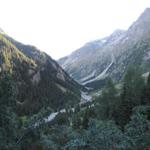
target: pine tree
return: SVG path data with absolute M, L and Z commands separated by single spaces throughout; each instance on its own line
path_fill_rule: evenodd
M 101 111 L 99 112 L 100 118 L 101 119 L 111 119 L 113 118 L 113 114 L 117 107 L 118 102 L 117 91 L 113 82 L 111 79 L 108 79 L 105 89 L 103 90 L 102 95 L 99 99 L 98 101 L 99 103 L 98 111 Z
M 122 91 L 121 96 L 121 103 L 118 110 L 116 121 L 121 127 L 123 127 L 129 122 L 132 111 L 132 108 L 136 106 L 141 104 L 142 103 L 141 99 L 142 95 L 142 92 L 144 88 L 144 80 L 142 78 L 141 74 L 139 70 L 135 68 L 129 68 L 129 69 L 126 74 L 124 78 Z
M 142 98 L 143 98 L 142 101 L 143 99 L 143 104 L 150 104 L 150 72 L 147 79 L 147 82 L 145 88 L 144 87 Z
M 17 149 L 15 145 L 16 139 L 17 121 L 16 116 L 14 112 L 15 108 L 15 92 L 12 80 L 10 75 L 8 74 L 2 74 L 0 78 L 0 148 L 4 150 Z

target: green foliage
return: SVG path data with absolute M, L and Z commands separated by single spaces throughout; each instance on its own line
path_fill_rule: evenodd
M 54 121 L 53 120 L 51 124 L 58 125 L 69 125 L 69 117 L 67 113 L 59 113 L 56 117 Z
M 42 150 L 58 150 L 59 149 L 57 144 L 56 143 L 52 141 L 51 136 L 52 135 L 46 135 L 42 134 L 41 137 L 40 142 L 43 148 Z
M 80 131 L 80 133 L 76 135 L 73 139 L 68 142 L 64 149 L 67 150 L 79 150 L 77 149 L 86 150 L 119 150 L 128 148 L 128 145 L 124 145 L 126 144 L 125 141 L 127 139 L 123 134 L 116 126 L 112 121 L 106 122 L 99 121 L 95 120 L 91 120 L 89 124 L 89 128 L 86 130 Z
M 144 85 L 144 81 L 141 75 L 141 73 L 139 69 L 137 68 L 135 68 L 131 67 L 127 72 L 124 78 L 123 85 L 123 89 L 121 97 L 123 101 L 129 101 L 133 104 L 130 104 L 134 106 L 140 104 L 141 102 L 141 96 L 143 91 Z
M 73 128 L 76 129 L 80 129 L 81 127 L 82 122 L 80 114 L 78 112 L 78 114 L 73 116 L 72 118 L 72 122 L 71 123 Z
M 127 126 L 126 125 L 126 130 L 125 130 L 126 135 L 130 138 L 130 142 L 132 143 L 133 149 L 139 150 L 143 149 L 146 150 L 150 148 L 150 140 L 149 142 L 150 136 L 150 106 L 139 106 L 133 109 L 133 115 L 131 116 L 131 120 Z
M 40 51 L 36 48 L 32 46 L 22 44 L 18 42 L 7 36 L 0 34 L 0 72 L 8 72 L 12 74 L 13 79 L 15 82 L 18 90 L 17 97 L 17 114 L 24 116 L 25 115 L 32 115 L 37 113 L 43 108 L 49 107 L 56 110 L 60 109 L 65 107 L 72 106 L 78 103 L 80 99 L 80 90 L 82 86 L 78 84 L 68 76 L 53 59 L 46 54 Z M 35 82 L 36 78 L 39 81 Z M 62 80 L 61 77 L 59 77 L 62 76 Z
M 53 123 L 40 129 L 33 134 L 30 133 L 27 137 L 26 142 L 27 145 L 31 145 L 28 147 L 37 147 L 37 149 L 44 150 L 52 149 L 57 150 L 142 150 L 140 149 L 148 150 L 150 146 L 149 137 L 150 139 L 150 108 L 147 102 L 144 106 L 139 106 L 143 103 L 142 100 L 143 89 L 144 87 L 148 88 L 149 80 L 145 86 L 140 74 L 136 71 L 131 69 L 127 73 L 123 81 L 123 86 L 118 91 L 115 87 L 115 85 L 112 80 L 108 80 L 107 84 L 103 91 L 101 96 L 97 99 L 95 101 L 94 105 L 89 106 L 82 108 L 78 105 L 76 108 L 74 113 L 67 111 L 66 115 L 64 114 L 59 116 Z M 29 140 L 27 143 L 27 139 Z
M 15 150 L 15 147 L 17 150 L 17 148 L 15 144 L 17 135 L 16 130 L 17 132 L 18 122 L 17 117 L 15 113 L 14 114 L 15 108 L 15 92 L 14 85 L 13 83 L 10 75 L 4 74 L 2 75 L 1 73 L 0 82 L 0 149 L 5 150 L 11 150 L 9 149 Z
M 76 91 L 70 84 L 66 84 L 51 76 L 44 76 L 56 70 L 45 70 L 40 74 L 44 80 L 37 85 L 39 86 L 33 86 L 29 80 L 28 76 L 26 73 L 28 67 L 25 64 L 25 69 L 21 71 L 21 76 L 27 84 L 24 85 L 28 87 L 23 88 L 24 92 L 24 96 L 28 95 L 26 103 L 22 102 L 27 110 L 27 115 L 29 108 L 31 111 L 30 116 L 17 117 L 16 113 L 17 89 L 15 89 L 15 85 L 12 77 L 9 73 L 5 74 L 1 74 L 0 79 L 0 150 L 25 150 L 29 149 L 34 150 L 142 150 L 148 150 L 150 146 L 150 108 L 149 104 L 150 98 L 150 74 L 146 83 L 142 80 L 141 73 L 138 69 L 130 68 L 124 77 L 123 84 L 118 91 L 114 83 L 111 79 L 107 79 L 107 83 L 100 97 L 96 99 L 94 103 L 82 108 L 80 105 L 76 105 L 75 112 L 71 111 L 75 103 L 81 98 L 77 95 L 80 93 L 73 94 L 70 90 Z M 52 122 L 45 124 L 43 119 L 56 109 L 60 109 L 63 108 L 71 108 L 65 113 L 60 113 Z M 3 54 L 6 65 L 11 67 L 11 54 L 6 51 Z M 56 82 L 60 84 L 65 88 L 68 89 L 64 94 L 54 83 Z M 4 42 L 0 46 L 5 46 L 5 39 L 0 42 Z M 33 115 L 32 114 L 36 109 L 37 114 Z M 43 89 L 42 99 L 41 101 L 41 93 Z M 29 91 L 32 87 L 33 91 Z M 48 96 L 52 96 L 48 100 Z M 35 107 L 35 110 L 30 109 Z M 34 124 L 38 125 L 36 128 Z M 61 99 L 55 100 L 61 97 Z M 50 63 L 46 65 L 51 65 Z M 34 103 L 35 98 L 36 102 Z
M 145 86 L 143 91 L 142 100 L 143 104 L 150 104 L 150 72 L 148 76 L 146 83 L 147 82 L 146 86 Z
M 112 119 L 114 116 L 113 117 L 114 113 L 118 107 L 119 103 L 119 100 L 118 93 L 112 80 L 110 79 L 108 79 L 106 86 L 102 92 L 102 94 L 97 100 L 98 104 L 97 105 L 97 111 L 99 119 L 103 119 L 104 120 L 108 119 Z
M 142 94 L 144 87 L 144 81 L 139 70 L 136 68 L 129 68 L 129 69 L 126 74 L 123 81 L 123 86 L 120 98 L 121 99 L 120 104 L 115 116 L 115 119 L 118 125 L 119 124 L 123 129 L 124 125 L 125 125 L 129 122 L 133 107 L 134 107 L 141 104 L 142 102 L 141 97 L 142 99 Z

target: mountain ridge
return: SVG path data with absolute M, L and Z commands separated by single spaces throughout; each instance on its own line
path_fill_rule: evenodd
M 17 109 L 18 113 L 22 115 L 26 114 L 30 114 L 38 112 L 41 108 L 45 107 L 49 107 L 52 109 L 58 109 L 64 107 L 68 105 L 72 105 L 80 101 L 80 90 L 83 88 L 71 78 L 69 76 L 52 58 L 45 53 L 40 51 L 36 48 L 32 46 L 26 45 L 23 44 L 14 40 L 7 35 L 0 34 L 0 56 L 1 60 L 0 67 L 1 73 L 9 71 L 12 75 L 17 87 L 18 92 L 17 96 Z
M 90 47 L 90 53 L 88 47 L 84 46 L 75 51 L 70 55 L 66 57 L 68 59 L 63 59 L 58 60 L 58 61 L 63 68 L 75 79 L 80 83 L 89 86 L 89 81 L 91 80 L 97 82 L 97 80 L 102 80 L 108 78 L 106 77 L 110 77 L 117 81 L 122 79 L 124 73 L 130 65 L 135 65 L 135 66 L 139 65 L 143 70 L 143 73 L 147 71 L 149 71 L 149 66 L 148 59 L 144 60 L 145 56 L 149 54 L 149 50 L 148 50 L 150 46 L 149 44 L 150 38 L 150 8 L 147 8 L 132 25 L 131 25 L 127 31 L 115 31 L 109 36 L 105 38 L 105 42 L 101 45 L 95 49 L 95 47 Z M 84 50 L 84 55 L 76 57 L 75 56 L 74 58 L 75 54 L 83 52 Z M 114 61 L 112 65 L 111 64 L 112 60 L 112 56 L 113 54 Z M 103 74 L 106 76 L 101 76 L 101 78 L 97 78 Z M 104 39 L 99 39 L 101 40 L 95 40 L 97 41 L 101 41 Z M 84 84 L 84 79 L 86 79 L 86 80 Z M 90 77 L 89 79 L 86 77 Z M 85 83 L 88 82 L 88 84 Z M 108 67 L 109 69 L 106 68 Z M 94 75 L 92 76 L 89 75 Z M 100 82 L 99 85 L 101 84 Z

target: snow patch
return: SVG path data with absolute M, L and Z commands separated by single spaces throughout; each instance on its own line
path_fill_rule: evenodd
M 93 71 L 93 72 L 84 78 L 83 78 L 79 81 L 83 82 L 91 78 L 95 77 L 96 70 Z
M 110 68 L 115 62 L 115 58 L 113 54 L 112 55 L 112 60 L 110 64 L 102 71 L 104 72 L 102 72 L 95 78 L 88 81 L 81 83 L 84 85 L 88 83 L 90 83 L 98 80 L 103 79 L 108 75 L 106 74 L 107 72 Z

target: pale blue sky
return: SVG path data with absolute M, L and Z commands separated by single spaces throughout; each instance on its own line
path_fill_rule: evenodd
M 51 55 L 55 59 L 62 57 L 70 53 L 81 46 L 85 43 L 108 35 L 114 30 L 118 28 L 127 29 L 138 17 L 142 13 L 146 7 L 150 7 L 150 0 L 0 0 L 0 26 L 7 34 L 20 41 L 26 44 L 32 44 Z

